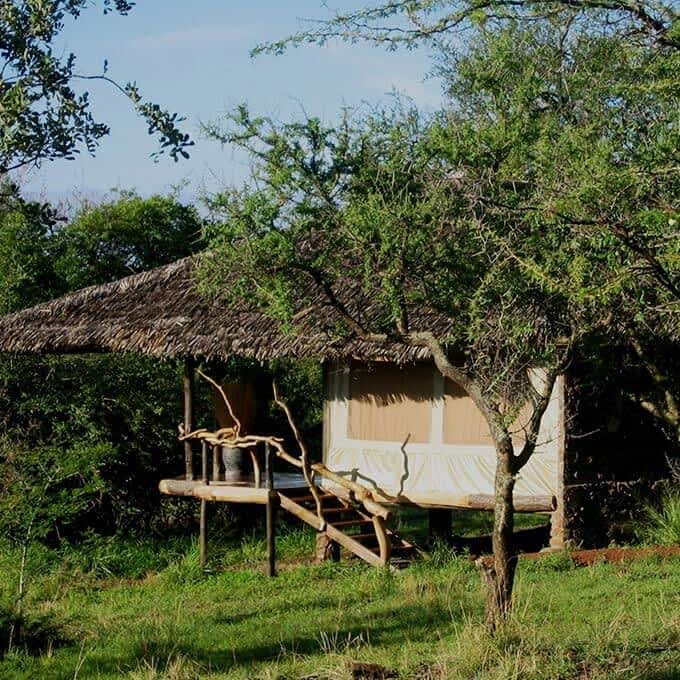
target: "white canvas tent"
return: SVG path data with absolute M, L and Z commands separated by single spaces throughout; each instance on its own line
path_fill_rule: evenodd
M 324 424 L 324 463 L 331 469 L 372 488 L 387 501 L 433 507 L 456 507 L 458 498 L 492 495 L 496 457 L 486 423 L 470 398 L 442 377 L 432 363 L 419 363 L 400 367 L 391 363 L 355 363 L 329 367 L 326 372 L 326 396 Z M 542 424 L 537 450 L 518 476 L 515 497 L 552 497 L 558 494 L 560 478 L 560 447 L 564 425 L 562 402 L 563 380 L 558 379 Z M 521 425 L 515 433 L 516 442 L 522 441 Z

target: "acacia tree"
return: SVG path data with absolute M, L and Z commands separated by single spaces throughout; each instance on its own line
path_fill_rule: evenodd
M 239 108 L 226 129 L 212 125 L 207 131 L 222 141 L 244 146 L 254 157 L 254 183 L 246 189 L 227 191 L 214 202 L 226 220 L 213 234 L 214 255 L 204 261 L 204 277 L 215 290 L 227 280 L 234 295 L 244 295 L 295 326 L 295 312 L 305 307 L 305 293 L 322 298 L 339 320 L 326 332 L 381 343 L 397 342 L 428 348 L 438 369 L 470 396 L 487 421 L 497 454 L 493 547 L 487 620 L 495 627 L 509 611 L 516 561 L 513 543 L 513 488 L 537 444 L 540 426 L 555 380 L 581 339 L 594 331 L 612 328 L 622 313 L 646 311 L 639 299 L 647 279 L 639 276 L 639 257 L 605 224 L 623 225 L 646 245 L 653 244 L 649 232 L 668 240 L 677 216 L 677 160 L 677 102 L 673 101 L 674 51 L 631 44 L 566 11 L 526 27 L 514 22 L 481 30 L 463 54 L 447 55 L 445 67 L 451 101 L 448 109 L 426 121 L 413 110 L 379 112 L 329 128 L 315 120 L 279 125 Z M 515 446 L 512 436 L 522 409 L 523 444 Z M 654 254 L 668 266 L 661 250 Z M 442 333 L 442 316 L 450 321 Z
M 364 41 L 392 50 L 402 47 L 410 49 L 423 42 L 442 41 L 450 45 L 456 41 L 461 44 L 461 35 L 489 22 L 497 25 L 512 21 L 531 22 L 553 17 L 566 8 L 574 15 L 595 19 L 603 28 L 614 31 L 626 40 L 643 41 L 676 50 L 680 48 L 680 24 L 677 4 L 672 0 L 388 0 L 347 12 L 337 12 L 329 20 L 309 20 L 310 28 L 279 40 L 260 44 L 253 49 L 253 54 L 269 53 L 280 54 L 289 48 L 307 44 L 325 45 L 330 40 L 339 39 L 353 43 Z
M 308 304 L 303 291 L 319 296 L 337 313 L 338 326 L 326 329 L 330 337 L 343 336 L 380 344 L 395 342 L 428 347 L 438 369 L 471 397 L 487 421 L 497 453 L 495 521 L 493 539 L 495 560 L 488 619 L 494 625 L 508 610 L 515 569 L 512 497 L 516 476 L 529 459 L 538 441 L 539 427 L 556 379 L 580 330 L 567 300 L 531 280 L 514 257 L 499 251 L 487 222 L 483 224 L 468 210 L 468 196 L 457 187 L 469 179 L 456 176 L 432 151 L 434 129 L 423 130 L 414 115 L 406 119 L 371 119 L 337 130 L 322 129 L 316 121 L 272 128 L 259 121 L 243 120 L 249 136 L 240 139 L 250 147 L 257 140 L 257 154 L 264 159 L 258 191 L 230 193 L 222 198 L 226 224 L 213 242 L 217 254 L 205 260 L 205 275 L 216 289 L 227 279 L 235 295 L 247 296 L 294 325 L 295 314 Z M 523 424 L 525 443 L 516 452 L 512 437 L 518 413 L 527 401 L 531 407 L 530 417 Z M 509 231 L 503 236 L 524 253 L 528 252 Z M 537 381 L 531 368 L 542 366 L 546 373 Z M 447 333 L 440 334 L 442 316 L 447 319 Z M 353 291 L 350 300 L 343 293 L 349 288 Z
M 38 165 L 43 161 L 71 157 L 83 147 L 93 154 L 99 140 L 108 134 L 109 126 L 95 119 L 91 111 L 88 92 L 78 94 L 74 88 L 76 81 L 96 79 L 106 81 L 129 99 L 137 112 L 146 122 L 149 133 L 159 138 L 159 153 L 168 152 L 176 161 L 180 157 L 188 157 L 187 148 L 194 143 L 178 127 L 183 119 L 152 102 L 144 100 L 134 81 L 121 85 L 107 75 L 106 61 L 100 74 L 87 74 L 78 72 L 75 54 L 63 54 L 60 48 L 55 48 L 55 42 L 69 20 L 76 20 L 91 3 L 86 0 L 4 0 L 0 5 L 0 178 L 11 170 Z M 133 8 L 134 3 L 123 0 L 103 0 L 103 13 L 116 12 L 125 15 Z

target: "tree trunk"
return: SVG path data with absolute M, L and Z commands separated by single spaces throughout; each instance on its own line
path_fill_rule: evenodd
M 527 369 L 527 377 L 532 389 L 528 390 L 528 401 L 533 409 L 525 430 L 525 443 L 516 456 L 512 441 L 498 404 L 486 396 L 480 385 L 468 371 L 452 364 L 440 342 L 430 332 L 410 333 L 408 340 L 413 345 L 425 346 L 429 348 L 436 366 L 444 377 L 449 379 L 465 391 L 485 418 L 493 438 L 496 451 L 496 467 L 494 489 L 494 526 L 492 539 L 493 561 L 490 565 L 482 560 L 480 565 L 489 587 L 486 608 L 486 622 L 493 630 L 506 619 L 510 611 L 517 559 L 517 554 L 513 536 L 514 524 L 513 492 L 517 473 L 528 461 L 535 449 L 542 419 L 548 405 L 557 376 L 566 364 L 571 352 L 573 338 L 566 347 L 559 362 L 545 370 L 544 379 L 534 380 L 531 369 Z
M 513 493 L 515 482 L 515 477 L 512 467 L 512 443 L 508 442 L 499 448 L 495 478 L 495 492 L 494 523 L 492 539 L 493 553 L 493 563 L 482 568 L 489 588 L 487 596 L 485 619 L 487 624 L 493 631 L 506 619 L 510 611 L 517 557 L 513 534 L 514 523 Z

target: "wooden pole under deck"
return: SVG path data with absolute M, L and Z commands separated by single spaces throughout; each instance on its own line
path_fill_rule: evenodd
M 193 358 L 187 357 L 184 363 L 183 387 L 184 399 L 184 427 L 185 433 L 191 432 L 193 428 L 194 412 L 194 388 L 195 384 L 194 373 L 194 362 Z M 185 476 L 187 480 L 194 480 L 193 462 L 192 445 L 190 440 L 184 441 L 185 467 Z
M 199 542 L 200 560 L 200 566 L 202 570 L 205 568 L 207 560 L 207 542 L 206 538 L 207 530 L 207 501 L 202 498 L 200 508 Z M 202 442 L 202 453 L 201 457 L 202 463 L 202 482 L 205 486 L 209 483 L 208 476 L 208 444 L 204 439 Z
M 447 545 L 451 545 L 453 534 L 452 530 L 453 512 L 451 509 L 441 508 L 430 508 L 428 512 L 429 537 L 430 541 L 440 541 Z
M 275 526 L 276 518 L 276 509 L 278 502 L 278 496 L 274 488 L 274 475 L 273 466 L 271 458 L 271 449 L 269 443 L 265 442 L 265 460 L 268 495 L 266 509 L 266 533 L 267 555 L 268 560 L 267 567 L 267 574 L 270 578 L 276 576 Z

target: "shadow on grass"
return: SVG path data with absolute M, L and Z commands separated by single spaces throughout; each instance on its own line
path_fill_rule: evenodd
M 11 648 L 15 651 L 31 656 L 40 656 L 60 647 L 68 645 L 71 641 L 63 630 L 62 623 L 55 620 L 48 614 L 36 613 L 30 613 L 19 614 L 8 609 L 2 609 L 0 613 L 0 662 Z
M 521 529 L 514 532 L 514 539 L 518 552 L 537 552 L 548 545 L 550 540 L 550 526 L 546 525 L 532 528 Z M 492 539 L 491 535 L 483 535 L 485 536 L 463 537 L 457 536 L 453 538 L 453 549 L 459 552 L 468 552 L 472 555 L 490 554 L 492 551 Z
M 285 634 L 271 626 L 271 641 L 252 645 L 240 632 L 224 630 L 223 644 L 202 643 L 188 639 L 166 639 L 162 636 L 148 636 L 142 641 L 133 642 L 128 652 L 118 654 L 99 648 L 91 651 L 82 662 L 80 673 L 82 677 L 94 677 L 103 673 L 117 675 L 134 670 L 142 663 L 152 660 L 162 667 L 180 656 L 214 673 L 226 672 L 237 667 L 245 667 L 278 659 L 287 654 L 306 655 L 323 654 L 321 632 L 328 627 L 324 625 L 311 635 L 307 630 L 298 635 L 288 629 Z M 452 616 L 448 608 L 438 605 L 427 607 L 415 604 L 404 607 L 372 611 L 368 622 L 358 617 L 346 626 L 333 628 L 330 637 L 338 642 L 338 651 L 342 651 L 346 641 L 370 639 L 371 644 L 401 639 L 407 635 L 411 642 L 431 640 L 434 627 L 451 624 Z M 209 621 L 201 620 L 197 625 L 218 627 L 263 614 L 261 609 L 253 613 Z M 331 600 L 315 603 L 319 608 L 327 607 Z M 304 625 L 309 622 L 310 612 L 306 609 Z
M 680 677 L 680 669 L 674 668 L 669 668 L 660 670 L 648 672 L 644 675 L 645 680 L 678 680 Z

